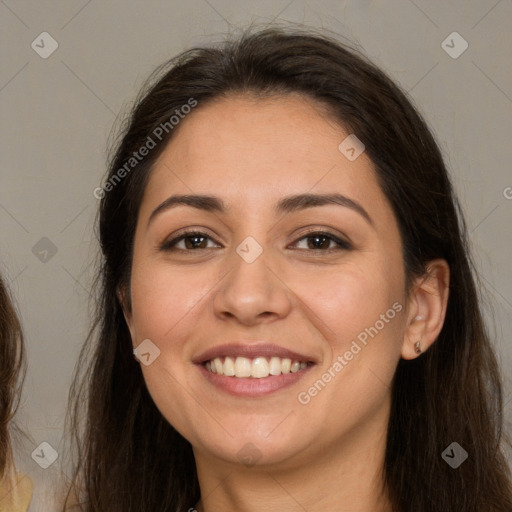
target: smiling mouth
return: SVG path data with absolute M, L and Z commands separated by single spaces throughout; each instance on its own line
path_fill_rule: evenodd
M 268 377 L 300 372 L 313 364 L 312 362 L 295 360 L 289 358 L 271 357 L 259 357 L 249 358 L 240 356 L 238 357 L 219 357 L 209 360 L 204 363 L 204 367 L 211 373 L 236 378 L 252 378 L 259 379 Z

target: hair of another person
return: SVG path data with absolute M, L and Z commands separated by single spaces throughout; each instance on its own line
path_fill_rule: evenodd
M 10 426 L 19 403 L 22 382 L 24 374 L 24 349 L 21 325 L 17 315 L 10 294 L 4 281 L 0 275 L 0 481 L 10 472 L 12 461 L 11 430 Z
M 242 95 L 263 98 L 295 93 L 316 101 L 319 111 L 338 122 L 346 132 L 355 134 L 364 144 L 381 187 L 391 205 L 400 231 L 408 290 L 413 278 L 426 275 L 429 260 L 444 258 L 450 266 L 450 293 L 444 325 L 433 347 L 413 361 L 400 360 L 392 385 L 392 402 L 383 475 L 395 511 L 511 512 L 512 506 L 510 475 L 502 448 L 502 387 L 499 369 L 483 319 L 464 220 L 439 149 L 427 125 L 402 90 L 363 55 L 336 40 L 308 30 L 267 28 L 215 45 L 187 50 L 158 69 L 137 99 L 111 158 L 107 179 L 112 185 L 102 191 L 98 225 L 102 257 L 97 283 L 97 317 L 81 354 L 77 376 L 71 395 L 74 428 L 77 433 L 77 456 L 74 484 L 84 499 L 82 510 L 90 512 L 175 512 L 192 508 L 201 495 L 191 445 L 162 416 L 148 393 L 139 364 L 133 359 L 131 339 L 117 292 L 129 288 L 135 227 L 142 198 L 153 164 L 179 127 L 172 128 L 141 162 L 127 172 L 119 172 L 158 129 L 193 99 L 198 109 L 212 101 Z M 455 440 L 469 453 L 469 458 L 454 471 L 440 455 Z

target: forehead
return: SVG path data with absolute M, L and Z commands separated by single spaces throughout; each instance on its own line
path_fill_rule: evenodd
M 260 205 L 264 202 L 274 202 L 279 196 L 309 192 L 328 193 L 334 190 L 374 204 L 387 206 L 377 181 L 372 162 L 364 152 L 352 162 L 337 148 L 350 134 L 329 115 L 326 108 L 314 100 L 297 95 L 287 95 L 267 98 L 244 96 L 227 97 L 199 106 L 180 123 L 179 129 L 156 161 L 145 194 L 145 200 L 154 204 L 174 193 L 212 193 L 223 197 L 226 203 L 246 207 Z

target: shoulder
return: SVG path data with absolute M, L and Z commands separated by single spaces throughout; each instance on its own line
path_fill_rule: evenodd
M 28 475 L 22 473 L 18 473 L 12 478 L 0 482 L 0 510 L 3 512 L 26 512 L 29 506 L 32 497 L 33 487 L 32 481 Z

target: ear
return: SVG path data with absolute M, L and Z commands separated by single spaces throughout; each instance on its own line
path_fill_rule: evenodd
M 450 271 L 448 263 L 443 259 L 436 259 L 428 263 L 425 275 L 417 278 L 413 284 L 409 295 L 407 312 L 408 311 L 406 330 L 401 353 L 402 358 L 407 360 L 414 359 L 427 350 L 436 340 L 443 326 L 448 302 Z
M 121 286 L 117 288 L 116 293 L 119 302 L 127 325 L 132 339 L 133 340 L 135 339 L 134 335 L 135 335 L 132 318 L 133 318 L 131 304 L 131 300 L 129 292 L 129 288 L 125 286 Z

